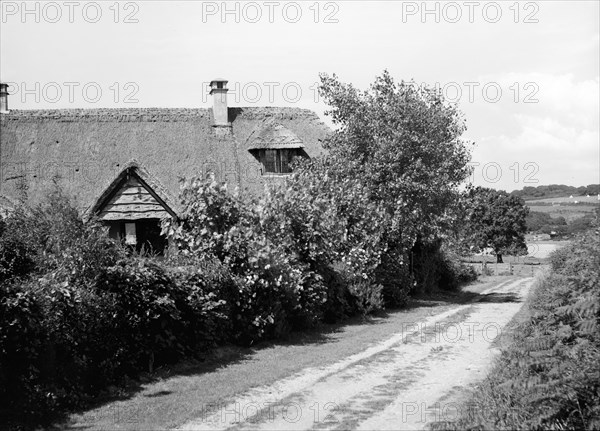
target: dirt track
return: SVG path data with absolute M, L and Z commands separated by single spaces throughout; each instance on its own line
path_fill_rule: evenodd
M 423 429 L 429 422 L 448 420 L 464 407 L 459 404 L 450 402 L 453 391 L 482 379 L 496 352 L 492 345 L 502 330 L 520 308 L 533 282 L 533 278 L 522 278 L 497 283 L 481 293 L 473 302 L 432 316 L 425 320 L 404 325 L 387 339 L 343 360 L 321 368 L 309 368 L 271 385 L 254 389 L 240 396 L 228 405 L 216 406 L 207 413 L 177 428 L 183 430 L 249 429 L 254 430 L 331 429 L 394 429 Z

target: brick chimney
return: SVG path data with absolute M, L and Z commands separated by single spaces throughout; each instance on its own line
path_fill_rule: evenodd
M 7 114 L 9 113 L 8 106 L 8 84 L 4 83 L 0 83 L 0 114 Z
M 227 89 L 226 85 L 228 81 L 224 79 L 215 79 L 210 82 L 210 92 L 209 94 L 213 96 L 213 115 L 214 121 L 213 126 L 230 126 L 228 119 Z

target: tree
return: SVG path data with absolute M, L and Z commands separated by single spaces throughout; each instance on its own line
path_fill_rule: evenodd
M 456 107 L 445 102 L 440 92 L 408 82 L 396 83 L 388 72 L 384 71 L 366 92 L 359 91 L 349 84 L 342 84 L 336 76 L 321 75 L 320 93 L 331 108 L 328 113 L 339 128 L 325 143 L 331 159 L 331 171 L 344 178 L 359 178 L 370 193 L 371 199 L 383 203 L 391 219 L 390 240 L 407 243 L 412 247 L 417 237 L 436 238 L 443 234 L 451 219 L 449 211 L 457 200 L 459 185 L 468 177 L 470 154 L 466 141 L 459 138 L 466 129 L 462 114 Z
M 333 190 L 339 189 L 338 184 L 356 181 L 360 187 L 361 193 L 378 210 L 368 218 L 378 231 L 379 251 L 376 255 L 379 261 L 374 270 L 374 281 L 382 285 L 386 304 L 399 305 L 403 297 L 402 289 L 408 290 L 413 284 L 409 257 L 416 243 L 439 244 L 439 239 L 446 236 L 454 219 L 454 207 L 458 201 L 460 184 L 468 177 L 470 154 L 467 143 L 460 138 L 466 128 L 462 115 L 455 106 L 445 102 L 440 92 L 409 82 L 395 82 L 388 72 L 384 71 L 366 91 L 360 91 L 349 84 L 341 83 L 336 76 L 321 75 L 320 94 L 331 108 L 327 113 L 338 128 L 323 144 L 328 151 L 326 175 Z M 364 228 L 351 217 L 347 220 L 351 233 L 353 225 L 355 233 Z M 363 245 L 350 247 L 350 251 L 372 249 Z M 365 231 L 354 238 L 367 238 L 369 234 Z M 347 207 L 343 195 L 337 202 Z
M 536 232 L 541 230 L 545 226 L 551 224 L 551 218 L 550 214 L 541 212 L 534 211 L 530 211 L 527 217 L 526 222 L 528 232 Z
M 562 216 L 555 217 L 551 217 L 550 214 L 541 212 L 531 211 L 528 214 L 526 221 L 527 227 L 527 232 L 541 232 L 548 233 L 551 231 L 559 229 L 566 229 L 567 224 L 566 219 Z
M 594 221 L 596 220 L 597 216 L 593 214 L 587 214 L 579 218 L 575 219 L 568 225 L 567 230 L 568 233 L 573 235 L 579 233 L 584 232 L 594 227 Z
M 528 254 L 524 236 L 527 230 L 526 222 L 529 210 L 522 199 L 516 196 L 508 194 L 504 191 L 497 191 L 489 188 L 477 187 L 466 191 L 466 236 L 471 245 L 480 250 L 491 248 L 496 256 L 498 263 L 503 263 L 502 255 L 506 254 L 515 255 L 523 255 Z

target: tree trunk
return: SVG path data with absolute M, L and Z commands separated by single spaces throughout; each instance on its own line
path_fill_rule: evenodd
M 498 254 L 496 255 L 497 259 L 497 263 L 503 263 L 503 259 L 501 254 Z

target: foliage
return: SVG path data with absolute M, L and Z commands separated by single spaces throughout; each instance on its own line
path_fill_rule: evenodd
M 325 144 L 331 155 L 333 170 L 345 178 L 359 178 L 370 193 L 371 199 L 383 205 L 390 218 L 390 225 L 387 232 L 390 242 L 397 246 L 412 246 L 418 233 L 425 241 L 442 235 L 451 218 L 448 211 L 456 200 L 458 186 L 469 175 L 469 154 L 465 142 L 459 138 L 465 129 L 462 115 L 454 106 L 445 103 L 440 93 L 427 88 L 419 87 L 409 82 L 396 83 L 386 70 L 366 92 L 360 92 L 352 86 L 340 83 L 336 76 L 322 75 L 320 93 L 332 108 L 329 112 L 334 122 L 339 128 Z
M 224 304 L 206 283 L 215 280 L 192 271 L 174 273 L 158 264 L 142 259 L 129 259 L 103 269 L 93 285 L 77 285 L 48 278 L 35 279 L 3 286 L 0 296 L 0 395 L 4 411 L 0 414 L 26 417 L 32 420 L 47 420 L 66 408 L 81 406 L 109 385 L 119 383 L 126 376 L 134 376 L 157 365 L 175 361 L 183 356 L 203 356 L 208 348 L 228 338 L 228 329 Z
M 552 231 L 562 228 L 566 228 L 567 223 L 564 217 L 561 216 L 557 217 L 551 217 L 550 214 L 542 212 L 530 211 L 528 214 L 526 219 L 527 229 L 528 232 L 536 232 L 549 233 Z
M 576 235 L 584 232 L 596 226 L 597 214 L 586 214 L 567 223 L 564 217 L 560 216 L 556 217 L 552 217 L 547 213 L 530 211 L 527 217 L 527 228 L 528 232 L 535 232 L 549 234 L 553 233 L 559 237 Z
M 379 264 L 374 267 L 374 281 L 381 286 L 387 307 L 402 305 L 414 282 L 409 266 L 411 250 L 417 242 L 433 243 L 446 237 L 455 219 L 459 184 L 469 176 L 468 162 L 470 157 L 466 142 L 459 138 L 466 128 L 461 113 L 452 105 L 445 103 L 439 92 L 407 82 L 396 83 L 386 70 L 364 93 L 343 83 L 334 76 L 321 75 L 320 93 L 332 108 L 329 113 L 338 129 L 323 145 L 329 150 L 328 163 L 328 174 L 339 182 L 355 180 L 361 184 L 362 199 L 370 201 L 378 209 L 366 218 L 379 224 Z
M 550 198 L 571 196 L 569 195 L 578 196 L 583 196 L 588 195 L 592 196 L 600 194 L 600 184 L 592 184 L 585 186 L 576 187 L 564 185 L 550 184 L 552 185 L 543 185 L 535 187 L 530 186 L 526 186 L 521 190 L 515 190 L 510 194 L 521 198 L 524 200 L 530 200 Z
M 22 216 L 20 207 L 15 214 L 5 220 L 0 219 L 0 282 L 5 282 L 13 278 L 25 276 L 35 268 L 35 251 L 30 243 L 28 243 L 26 238 L 20 237 L 25 233 L 23 229 L 20 229 Z
M 474 394 L 475 407 L 455 424 L 457 429 L 598 429 L 600 425 L 600 373 L 597 366 L 600 361 L 600 277 L 598 270 L 600 263 L 600 239 L 597 233 L 589 232 L 569 245 L 553 253 L 551 258 L 552 272 L 537 280 L 532 296 L 528 299 L 529 319 L 515 328 L 514 341 L 502 354 L 489 377 Z
M 381 265 L 382 233 L 381 224 L 386 216 L 365 195 L 364 189 L 358 181 L 339 181 L 328 175 L 326 161 L 318 160 L 297 167 L 294 175 L 283 185 L 269 187 L 261 199 L 244 201 L 214 182 L 193 179 L 182 183 L 181 199 L 187 211 L 180 221 L 165 221 L 164 231 L 178 246 L 182 255 L 198 259 L 205 255 L 212 256 L 231 271 L 230 289 L 221 291 L 219 297 L 226 301 L 232 321 L 234 340 L 249 344 L 263 338 L 280 336 L 291 330 L 312 326 L 321 320 L 334 321 L 355 314 L 367 314 L 383 308 L 382 286 L 370 279 L 376 278 L 376 271 Z
M 455 252 L 449 247 L 440 241 L 433 243 L 425 244 L 418 242 L 412 250 L 413 262 L 413 270 L 415 275 L 416 289 L 417 293 L 430 293 L 438 289 L 447 290 L 457 290 L 461 284 L 467 283 L 473 281 L 477 278 L 477 274 L 473 267 L 462 263 L 459 254 Z
M 178 332 L 176 326 L 181 319 L 179 302 L 183 300 L 167 276 L 164 269 L 157 264 L 141 259 L 127 259 L 119 262 L 115 265 L 104 269 L 97 277 L 95 283 L 96 290 L 113 295 L 118 305 L 114 310 L 114 318 L 119 324 L 119 335 L 135 355 L 126 359 L 133 365 L 140 365 L 152 360 L 152 356 L 156 353 L 160 355 L 166 351 L 171 351 L 181 347 L 177 345 L 177 339 L 174 334 Z
M 184 330 L 177 334 L 178 342 L 183 345 L 186 354 L 203 357 L 213 347 L 231 338 L 232 329 L 231 324 L 231 312 L 226 294 L 235 288 L 230 271 L 218 261 L 203 259 L 190 265 L 169 268 L 169 276 L 176 287 L 182 290 L 184 302 L 179 301 L 178 305 Z
M 48 404 L 52 404 L 53 399 L 46 399 L 38 380 L 40 371 L 36 367 L 44 338 L 43 329 L 40 324 L 41 316 L 40 307 L 35 300 L 33 292 L 25 289 L 18 289 L 7 283 L 0 283 L 0 398 L 2 405 L 0 416 L 3 422 L 8 421 L 4 418 L 12 409 L 25 416 L 30 415 L 34 417 L 38 414 L 44 416 L 48 410 Z
M 203 356 L 209 348 L 230 338 L 225 302 L 217 297 L 228 281 L 219 274 L 220 268 L 199 273 L 197 269 L 173 270 L 158 262 L 127 256 L 121 247 L 107 237 L 106 230 L 93 223 L 84 224 L 67 200 L 53 194 L 48 202 L 33 209 L 19 208 L 3 221 L 0 239 L 3 261 L 14 263 L 5 266 L 0 291 L 0 415 L 3 423 L 27 420 L 33 425 L 46 422 L 65 409 L 82 406 L 109 385 L 121 383 L 126 376 L 134 376 L 157 365 L 173 361 L 184 356 Z M 27 265 L 14 265 L 19 262 L 20 256 L 27 257 Z M 14 250 L 26 250 L 20 255 Z
M 524 236 L 526 232 L 526 218 L 529 210 L 524 204 L 523 200 L 517 197 L 509 195 L 503 191 L 498 191 L 488 188 L 476 187 L 468 189 L 465 195 L 466 203 L 466 216 L 465 235 L 466 241 L 477 250 L 482 250 L 486 248 L 491 248 L 497 257 L 498 262 L 502 262 L 502 254 L 509 254 L 514 256 L 525 255 L 527 251 Z
M 322 278 L 331 276 L 331 272 L 338 272 L 333 277 L 343 281 L 346 291 L 339 294 L 353 298 L 342 313 L 348 315 L 376 310 L 382 307 L 380 279 L 376 276 L 387 246 L 384 235 L 387 215 L 380 205 L 369 198 L 369 193 L 358 179 L 341 178 L 331 171 L 328 160 L 317 159 L 297 166 L 294 174 L 282 186 L 272 188 L 259 203 L 261 226 L 269 237 L 282 244 Z M 358 305 L 366 298 L 370 305 L 363 307 Z M 367 284 L 364 280 L 373 280 Z
M 571 235 L 580 234 L 597 226 L 598 214 L 587 214 L 586 215 L 571 221 L 567 227 L 567 233 Z
M 232 288 L 222 294 L 230 309 L 235 339 L 246 344 L 251 344 L 262 338 L 280 336 L 292 330 L 316 324 L 321 317 L 321 307 L 326 298 L 326 289 L 319 276 L 291 250 L 289 241 L 273 234 L 274 230 L 267 225 L 276 222 L 268 217 L 269 211 L 265 206 L 252 205 L 227 192 L 226 188 L 215 183 L 194 179 L 183 182 L 180 198 L 186 210 L 179 221 L 167 220 L 163 228 L 165 233 L 178 247 L 181 253 L 199 259 L 204 256 L 213 257 L 231 271 Z M 287 222 L 283 219 L 277 222 Z
M 45 200 L 34 208 L 18 207 L 0 224 L 0 279 L 8 280 L 13 278 L 30 274 L 49 275 L 59 281 L 82 282 L 92 281 L 99 269 L 112 264 L 125 256 L 125 250 L 107 236 L 102 226 L 95 222 L 84 223 L 77 210 L 60 190 L 55 190 L 47 196 Z
M 96 367 L 90 366 L 95 353 L 111 346 L 101 335 L 110 334 L 110 318 L 107 304 L 88 289 L 76 287 L 88 285 L 103 266 L 113 263 L 122 253 L 121 248 L 106 236 L 105 231 L 94 223 L 84 224 L 69 201 L 58 189 L 47 195 L 46 200 L 34 208 L 20 206 L 11 211 L 0 224 L 0 384 L 0 397 L 8 410 L 35 420 L 49 416 L 63 406 L 75 404 L 104 374 L 98 370 L 111 374 L 108 366 Z M 108 357 L 113 355 L 112 351 L 107 353 Z

